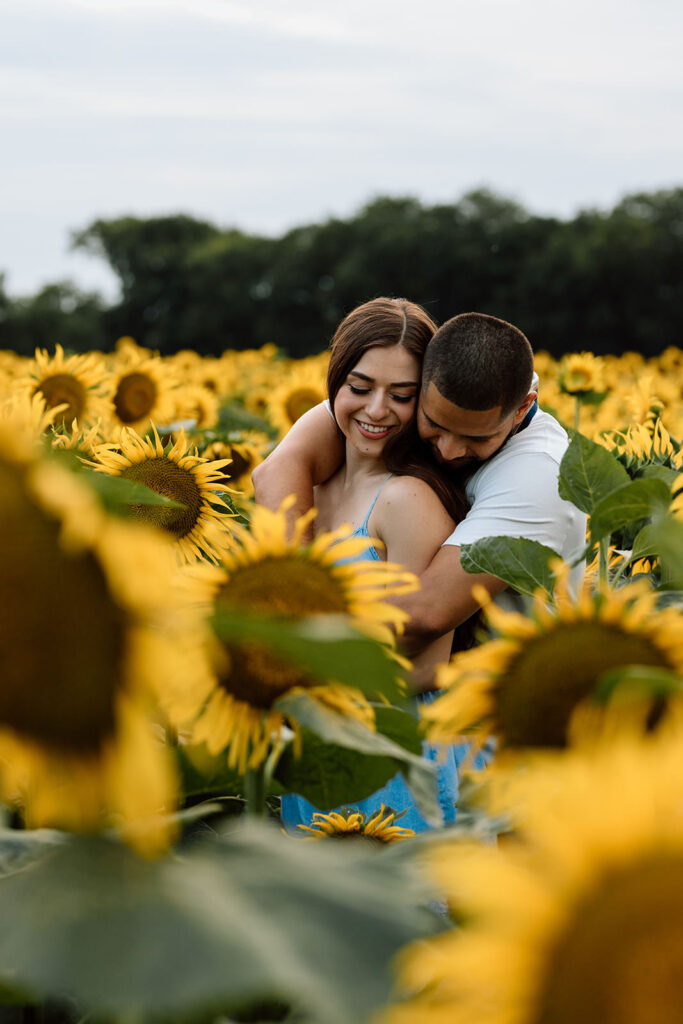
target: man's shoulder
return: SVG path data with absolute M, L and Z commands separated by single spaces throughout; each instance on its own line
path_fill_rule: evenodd
M 551 415 L 539 409 L 527 427 L 519 433 L 512 436 L 501 449 L 474 474 L 489 475 L 507 463 L 535 456 L 545 456 L 558 465 L 566 452 L 569 442 L 567 433 L 558 421 Z

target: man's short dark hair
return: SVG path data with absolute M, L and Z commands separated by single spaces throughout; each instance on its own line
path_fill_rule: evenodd
M 432 382 L 444 399 L 464 409 L 479 411 L 501 407 L 501 414 L 505 416 L 520 406 L 529 392 L 533 373 L 533 353 L 529 341 L 521 331 L 510 323 L 489 315 L 472 312 L 457 315 L 444 323 L 435 334 L 427 346 L 423 367 L 423 390 Z

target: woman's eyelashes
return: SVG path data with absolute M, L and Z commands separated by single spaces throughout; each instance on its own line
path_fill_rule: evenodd
M 403 395 L 391 394 L 389 397 L 398 402 L 403 403 L 407 403 L 413 401 L 415 397 L 414 395 Z M 355 395 L 366 395 L 370 393 L 370 388 L 360 388 L 354 385 L 350 384 L 348 386 L 351 392 Z

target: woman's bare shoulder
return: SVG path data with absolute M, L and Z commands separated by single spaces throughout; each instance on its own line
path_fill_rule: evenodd
M 386 501 L 413 500 L 437 505 L 441 505 L 439 498 L 429 484 L 417 477 L 406 475 L 393 475 L 386 483 L 382 491 L 381 495 Z

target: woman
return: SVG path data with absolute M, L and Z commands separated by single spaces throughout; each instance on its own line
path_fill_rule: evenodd
M 419 575 L 424 570 L 466 509 L 464 498 L 434 465 L 425 460 L 414 422 L 424 351 L 437 326 L 421 307 L 404 299 L 377 298 L 358 307 L 343 320 L 333 337 L 328 375 L 329 410 L 345 440 L 345 462 L 329 480 L 315 488 L 316 532 L 333 530 L 347 522 L 354 527 L 354 535 L 368 537 L 368 548 L 361 557 L 397 562 Z M 352 807 L 370 814 L 383 803 L 406 813 L 400 825 L 418 830 L 427 828 L 401 775 L 397 775 L 381 790 Z M 435 640 L 414 659 L 413 681 L 417 691 L 430 690 L 436 665 L 449 659 L 452 633 Z M 445 821 L 454 819 L 457 790 L 457 763 L 464 758 L 467 747 L 449 749 L 446 761 L 438 764 L 439 795 Z M 282 800 L 282 815 L 285 825 L 310 824 L 315 808 L 304 799 L 289 795 Z M 425 745 L 425 755 L 436 761 L 438 750 Z M 420 699 L 429 700 L 431 695 L 425 692 Z M 375 547 L 370 538 L 382 542 Z

